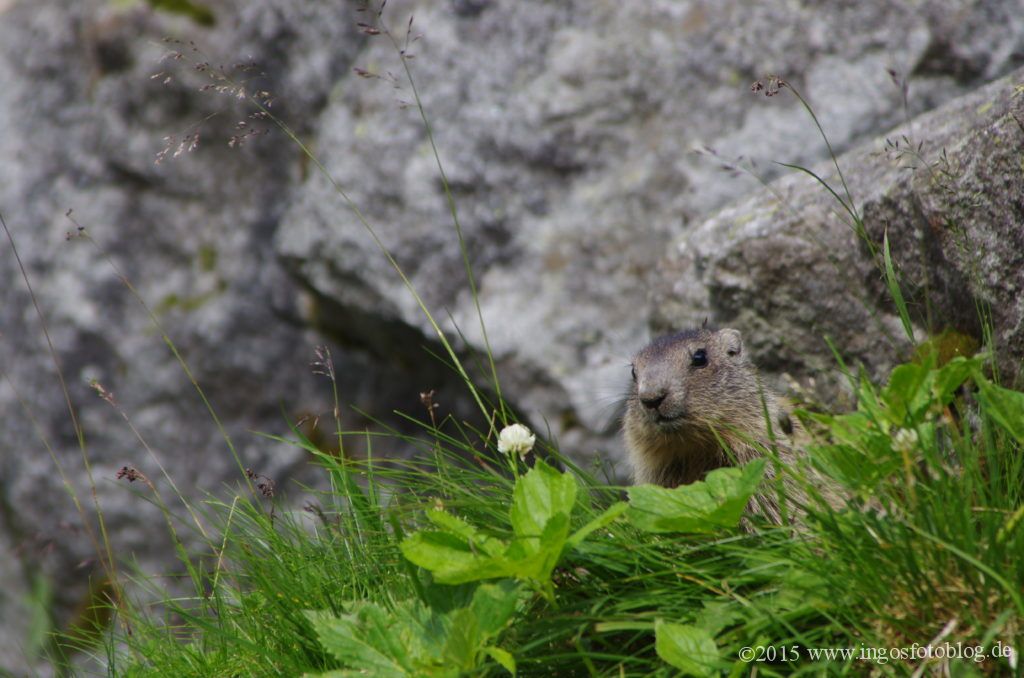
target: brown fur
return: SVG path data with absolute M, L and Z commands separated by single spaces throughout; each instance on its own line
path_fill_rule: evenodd
M 710 470 L 744 463 L 762 455 L 764 448 L 775 448 L 784 463 L 794 458 L 793 443 L 785 431 L 792 431 L 792 424 L 781 410 L 776 395 L 763 386 L 756 370 L 744 351 L 740 333 L 733 329 L 711 330 L 702 329 L 682 332 L 655 340 L 636 355 L 633 363 L 634 379 L 623 424 L 626 445 L 633 468 L 635 482 L 673 487 L 702 479 Z M 780 515 L 775 493 L 771 491 L 751 500 L 747 511 L 761 513 L 778 523 Z M 699 351 L 706 357 L 701 361 Z

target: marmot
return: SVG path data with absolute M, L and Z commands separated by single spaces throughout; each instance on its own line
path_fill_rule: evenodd
M 685 331 L 656 339 L 637 354 L 632 364 L 633 380 L 623 424 L 625 440 L 637 484 L 648 483 L 672 487 L 700 480 L 710 471 L 721 467 L 741 464 L 763 455 L 765 449 L 776 449 L 783 463 L 795 458 L 792 440 L 793 424 L 781 410 L 776 396 L 762 385 L 756 369 L 745 353 L 740 332 L 734 329 L 711 330 L 703 328 Z M 771 491 L 751 500 L 747 510 L 759 513 L 778 523 L 780 518 L 776 493 Z

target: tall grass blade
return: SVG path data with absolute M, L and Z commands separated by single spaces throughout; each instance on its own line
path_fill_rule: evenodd
M 884 267 L 887 289 L 897 309 L 904 330 L 911 343 L 916 343 L 914 332 L 909 313 L 892 261 L 887 229 L 883 237 L 883 247 Z

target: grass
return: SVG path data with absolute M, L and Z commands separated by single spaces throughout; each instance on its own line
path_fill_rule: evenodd
M 269 481 L 242 468 L 243 490 L 225 499 L 191 500 L 177 490 L 169 503 L 137 469 L 122 469 L 126 480 L 143 480 L 138 500 L 152 501 L 166 515 L 189 595 L 172 594 L 142 571 L 128 587 L 101 534 L 93 540 L 110 573 L 100 607 L 117 620 L 110 629 L 64 635 L 57 644 L 104 654 L 111 675 L 223 676 L 366 675 L 701 675 L 908 675 L 916 670 L 961 675 L 1019 675 L 1024 626 L 1024 394 L 1003 388 L 992 375 L 992 354 L 944 356 L 923 347 L 915 361 L 895 368 L 884 386 L 848 372 L 858 409 L 848 413 L 800 413 L 812 438 L 800 465 L 780 470 L 799 490 L 793 518 L 779 525 L 741 516 L 748 499 L 761 486 L 771 454 L 740 469 L 717 470 L 704 481 L 673 490 L 617 487 L 577 467 L 567 455 L 542 441 L 523 456 L 499 452 L 500 429 L 515 420 L 488 361 L 489 389 L 478 389 L 440 326 L 355 204 L 335 185 L 417 301 L 489 426 L 479 430 L 451 418 L 417 420 L 420 436 L 380 430 L 421 453 L 409 462 L 346 457 L 345 442 L 367 433 L 337 430 L 337 452 L 323 451 L 296 428 L 279 440 L 300 448 L 320 465 L 327 488 L 302 509 L 289 508 Z M 887 239 L 870 246 L 911 343 L 915 335 Z M 409 72 L 410 23 L 403 40 L 393 37 L 380 16 L 364 30 L 393 40 L 430 136 L 429 122 Z M 841 191 L 813 173 L 864 239 L 867 232 L 836 162 Z M 126 278 L 117 272 L 159 331 L 223 432 L 216 414 L 174 343 Z M 437 160 L 474 300 L 476 288 L 453 198 Z M 342 406 L 327 349 L 318 352 L 316 370 L 334 385 L 335 413 Z M 192 525 L 203 548 L 189 554 L 174 525 Z M 327 172 L 295 134 L 278 122 L 320 171 Z M 260 97 L 251 99 L 261 115 L 274 119 Z M 117 410 L 145 446 L 126 412 Z M 789 85 L 775 78 L 773 93 Z M 787 492 L 779 481 L 767 491 Z
M 741 530 L 738 515 L 709 529 L 652 530 L 640 511 L 642 488 L 630 488 L 630 507 L 621 513 L 620 492 L 575 468 L 554 449 L 538 450 L 539 456 L 567 467 L 563 473 L 542 462 L 505 457 L 475 435 L 457 431 L 452 421 L 424 425 L 436 442 L 430 462 L 380 466 L 323 454 L 297 434 L 291 440 L 318 458 L 333 487 L 316 506 L 272 518 L 266 504 L 247 497 L 207 505 L 208 519 L 222 527 L 224 550 L 206 555 L 193 598 L 163 600 L 164 610 L 156 619 L 135 608 L 128 612 L 127 652 L 109 646 L 116 675 L 296 675 L 352 668 L 378 675 L 460 675 L 456 667 L 480 674 L 505 672 L 487 648 L 505 651 L 525 675 L 648 675 L 671 672 L 666 626 L 711 645 L 704 655 L 688 668 L 697 676 L 748 670 L 738 653 L 745 647 L 759 648 L 761 675 L 905 673 L 922 661 L 813 660 L 811 650 L 829 648 L 905 649 L 925 645 L 993 649 L 1019 644 L 1024 603 L 1024 533 L 1021 529 L 1024 395 L 998 387 L 983 376 L 983 358 L 960 358 L 938 367 L 934 362 L 901 366 L 883 389 L 862 380 L 856 413 L 813 416 L 820 432 L 809 459 L 850 498 L 839 510 L 816 500 L 807 469 L 791 469 L 812 495 L 802 527 L 758 523 Z M 467 621 L 475 594 L 495 588 L 505 591 L 510 612 L 488 635 Z M 933 661 L 961 672 L 1006 675 L 1007 659 L 967 660 Z M 732 492 L 742 506 L 747 496 L 739 483 L 726 483 L 712 506 L 697 507 L 695 516 L 707 520 Z M 966 380 L 977 398 L 970 417 L 958 417 Z M 571 534 L 596 520 L 601 526 L 574 543 Z M 546 482 L 575 487 L 568 499 Z M 512 506 L 537 515 L 524 522 Z M 382 619 L 368 622 L 367 605 Z M 425 543 L 437 553 L 417 551 Z

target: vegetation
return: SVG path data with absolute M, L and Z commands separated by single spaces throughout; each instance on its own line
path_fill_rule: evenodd
M 813 498 L 787 526 L 740 522 L 743 508 L 772 459 L 711 473 L 705 482 L 670 490 L 635 486 L 621 502 L 620 491 L 591 477 L 551 448 L 507 457 L 477 433 L 460 431 L 453 420 L 423 427 L 435 443 L 431 463 L 381 466 L 322 453 L 296 432 L 292 440 L 320 460 L 333 488 L 302 513 L 272 512 L 252 495 L 210 507 L 209 517 L 223 527 L 210 555 L 188 563 L 197 595 L 167 600 L 159 619 L 132 607 L 126 614 L 125 653 L 110 641 L 111 664 L 118 675 L 443 675 L 519 673 L 553 675 L 741 674 L 754 662 L 762 675 L 904 673 L 916 665 L 947 666 L 963 675 L 1002 675 L 1010 670 L 1008 650 L 1020 641 L 1024 583 L 1023 492 L 1024 394 L 999 387 L 985 376 L 986 357 L 956 358 L 941 366 L 931 359 L 897 368 L 884 388 L 859 380 L 857 412 L 808 416 L 817 431 L 806 468 L 787 469 Z M 820 491 L 824 483 L 840 488 L 846 499 L 834 509 Z M 934 659 L 923 661 L 930 641 Z M 848 658 L 830 651 L 849 648 Z
M 421 436 L 386 431 L 422 453 L 405 463 L 347 457 L 344 442 L 365 433 L 337 430 L 338 452 L 325 452 L 295 427 L 290 436 L 275 439 L 304 449 L 319 464 L 330 487 L 300 511 L 287 508 L 270 481 L 246 470 L 243 491 L 227 500 L 192 503 L 181 493 L 169 504 L 139 470 L 124 468 L 123 477 L 144 482 L 144 497 L 163 509 L 177 545 L 178 503 L 188 512 L 203 552 L 178 551 L 192 594 L 158 592 L 156 607 L 132 599 L 118 580 L 104 589 L 114 633 L 76 633 L 60 639 L 60 647 L 104 648 L 112 675 L 224 676 L 319 675 L 430 676 L 481 675 L 745 675 L 755 666 L 759 675 L 906 674 L 920 667 L 962 675 L 1019 675 L 1024 624 L 1024 394 L 1000 386 L 990 353 L 945 352 L 923 343 L 914 361 L 895 368 L 884 386 L 847 371 L 858 407 L 849 413 L 800 412 L 809 436 L 804 460 L 784 469 L 771 449 L 745 467 L 715 470 L 704 481 L 670 490 L 648 486 L 621 488 L 578 467 L 562 451 L 517 428 L 490 363 L 490 389 L 479 390 L 422 300 L 416 298 L 490 426 L 480 431 L 452 418 L 420 421 Z M 748 500 L 765 483 L 778 495 L 787 515 L 780 526 L 742 515 Z M 887 242 L 871 246 L 911 342 L 913 329 Z M 819 179 L 864 234 L 853 199 Z M 334 382 L 330 353 L 318 355 L 318 371 Z M 187 364 L 152 313 L 153 320 L 189 375 Z M 449 202 L 460 245 L 466 253 L 454 202 Z M 407 38 L 394 41 L 405 68 Z M 141 588 L 156 587 L 142 572 Z M 392 38 L 381 23 L 373 33 Z M 416 289 L 394 264 L 412 294 Z

